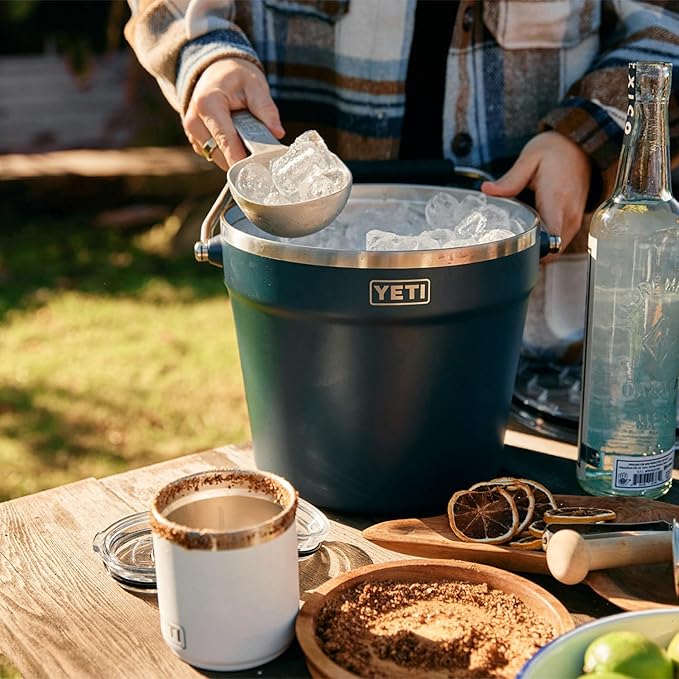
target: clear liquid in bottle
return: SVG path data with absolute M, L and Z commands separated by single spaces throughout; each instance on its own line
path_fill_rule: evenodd
M 630 496 L 653 498 L 661 496 L 671 488 L 676 436 L 677 386 L 679 379 L 679 206 L 670 193 L 667 127 L 667 99 L 671 69 L 667 64 L 630 64 L 636 83 L 634 111 L 624 143 L 615 192 L 596 212 L 590 226 L 590 261 L 577 476 L 580 485 L 590 494 Z

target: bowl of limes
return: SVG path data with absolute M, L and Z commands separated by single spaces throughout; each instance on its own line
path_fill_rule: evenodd
M 523 667 L 516 679 L 604 679 L 673 679 L 679 676 L 679 607 L 652 610 L 623 613 L 606 617 L 583 625 L 558 637 L 538 651 Z

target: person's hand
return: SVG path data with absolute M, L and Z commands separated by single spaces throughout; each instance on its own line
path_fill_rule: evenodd
M 270 95 L 269 87 L 263 72 L 254 64 L 244 59 L 228 58 L 213 63 L 204 70 L 197 82 L 182 122 L 188 139 L 197 154 L 204 157 L 203 145 L 212 137 L 218 145 L 210 159 L 225 171 L 233 164 L 246 157 L 247 153 L 232 123 L 231 111 L 246 109 L 267 126 L 274 136 L 280 140 L 285 133 L 280 121 L 278 110 Z
M 591 181 L 591 167 L 589 158 L 577 144 L 556 131 L 547 131 L 537 135 L 526 144 L 513 166 L 498 181 L 482 183 L 481 190 L 490 196 L 514 197 L 527 187 L 535 192 L 536 209 L 542 218 L 548 231 L 561 236 L 561 252 L 565 249 L 580 230 Z

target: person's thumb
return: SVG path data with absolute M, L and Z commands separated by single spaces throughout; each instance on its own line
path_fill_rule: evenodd
M 514 164 L 502 177 L 495 181 L 485 181 L 481 186 L 481 191 L 492 196 L 509 197 L 513 197 L 517 195 L 528 186 L 532 179 L 536 169 L 536 164 L 531 160 L 529 156 L 520 156 Z
M 273 101 L 267 91 L 266 93 L 259 91 L 248 97 L 248 108 L 253 115 L 266 125 L 275 137 L 279 139 L 285 135 L 285 131 L 281 123 L 278 109 Z

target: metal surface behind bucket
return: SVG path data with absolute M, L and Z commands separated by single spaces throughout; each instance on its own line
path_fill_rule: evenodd
M 466 248 L 409 252 L 362 252 L 334 251 L 274 242 L 247 221 L 235 206 L 221 215 L 221 242 L 225 281 L 231 296 L 257 466 L 286 477 L 311 502 L 330 509 L 395 515 L 441 513 L 454 490 L 493 476 L 501 469 L 504 433 L 510 405 L 528 297 L 538 276 L 538 219 L 535 212 L 515 201 L 497 200 L 528 225 L 528 232 L 510 239 Z M 366 206 L 385 201 L 425 201 L 441 188 L 403 185 L 355 185 L 350 202 L 364 201 Z M 463 197 L 468 191 L 444 189 Z

